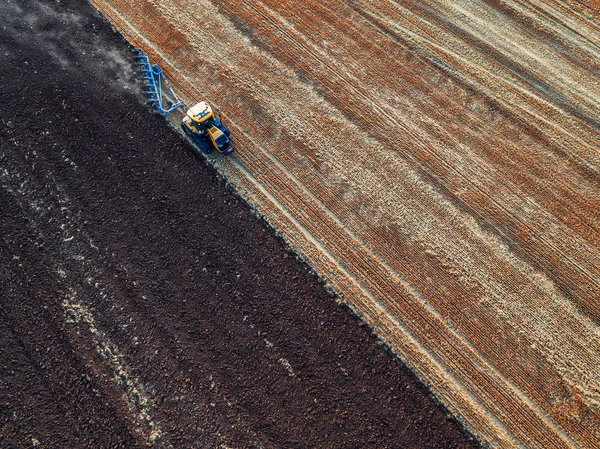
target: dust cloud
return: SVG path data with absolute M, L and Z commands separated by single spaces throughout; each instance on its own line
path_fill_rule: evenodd
M 0 23 L 2 39 L 0 39 L 0 57 L 6 57 L 15 51 L 25 51 L 29 47 L 42 48 L 52 59 L 55 65 L 35 68 L 41 70 L 63 70 L 78 73 L 82 67 L 93 67 L 96 75 L 101 78 L 108 78 L 114 80 L 113 87 L 123 89 L 136 89 L 131 57 L 127 52 L 115 47 L 110 47 L 106 41 L 100 39 L 94 18 L 85 17 L 70 10 L 58 0 L 46 3 L 23 0 L 3 0 L 0 4 Z

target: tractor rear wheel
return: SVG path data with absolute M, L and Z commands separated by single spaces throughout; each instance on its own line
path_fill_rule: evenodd
M 186 135 L 190 137 L 191 139 L 200 150 L 202 153 L 207 154 L 211 153 L 213 150 L 212 144 L 208 141 L 190 131 L 182 122 L 181 127 Z

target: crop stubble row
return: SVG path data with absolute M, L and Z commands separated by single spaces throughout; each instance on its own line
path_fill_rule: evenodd
M 161 64 L 188 103 L 206 97 L 216 103 L 233 126 L 239 150 L 235 159 L 214 162 L 344 297 L 482 439 L 507 447 L 523 444 L 534 447 L 593 447 L 598 441 L 598 329 L 600 266 L 598 223 L 598 141 L 592 112 L 599 102 L 597 82 L 589 82 L 589 67 L 599 68 L 593 33 L 577 34 L 549 15 L 565 5 L 497 2 L 469 11 L 439 1 L 424 7 L 407 2 L 284 4 L 273 2 L 136 2 L 95 0 L 96 4 L 132 42 L 144 48 Z M 527 24 L 511 44 L 500 31 Z M 580 15 L 561 10 L 561 20 L 581 23 Z M 597 29 L 595 18 L 589 16 L 578 32 Z M 538 35 L 538 55 L 522 45 Z M 569 87 L 552 86 L 559 71 Z M 573 52 L 557 52 L 561 45 Z

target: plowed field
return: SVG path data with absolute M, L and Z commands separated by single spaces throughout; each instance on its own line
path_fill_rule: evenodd
M 3 102 L 0 111 L 0 449 L 131 449 L 151 447 L 165 449 L 395 448 L 412 449 L 472 449 L 479 447 L 429 394 L 426 388 L 379 343 L 371 330 L 341 307 L 310 272 L 201 159 L 161 116 L 149 113 L 130 77 L 133 72 L 129 45 L 88 2 L 77 0 L 50 2 L 15 0 L 0 3 L 0 96 Z
M 237 156 L 213 162 L 257 208 L 412 368 L 477 436 L 497 447 L 600 447 L 600 121 L 600 11 L 596 2 L 554 1 L 349 1 L 335 0 L 292 2 L 269 0 L 92 0 L 130 41 L 145 50 L 162 66 L 187 104 L 206 98 L 218 106 L 237 140 Z

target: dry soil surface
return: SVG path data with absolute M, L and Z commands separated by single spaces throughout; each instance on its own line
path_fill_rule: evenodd
M 2 95 L 0 142 L 0 442 L 2 448 L 237 448 L 473 448 L 477 446 L 432 398 L 406 367 L 395 362 L 360 321 L 351 316 L 286 248 L 162 118 L 146 111 L 130 78 L 131 68 L 127 44 L 89 4 L 78 0 L 56 2 L 10 1 L 0 3 L 0 91 Z
M 214 163 L 345 299 L 480 438 L 497 447 L 600 448 L 600 56 L 599 2 L 544 0 L 375 0 L 319 0 L 298 2 L 275 0 L 92 0 L 131 41 L 145 50 L 162 65 L 187 103 L 207 98 L 220 107 L 237 140 L 238 155 Z

